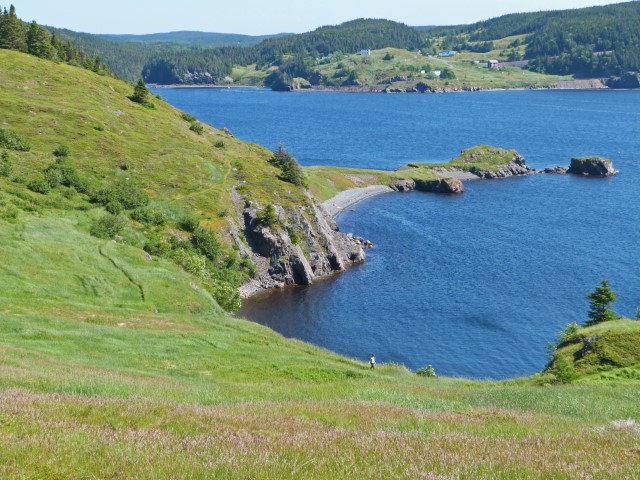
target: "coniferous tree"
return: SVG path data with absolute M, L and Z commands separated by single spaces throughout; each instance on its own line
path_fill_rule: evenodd
M 55 51 L 52 46 L 49 32 L 45 28 L 40 26 L 34 21 L 29 26 L 27 33 L 27 52 L 40 58 L 51 59 L 55 56 Z
M 0 23 L 0 48 L 22 51 L 27 51 L 26 40 L 26 31 L 23 23 L 16 15 L 15 7 L 11 4 L 9 12 L 4 9 L 2 16 L 2 20 Z
M 587 295 L 587 297 L 590 301 L 590 309 L 588 314 L 589 320 L 585 325 L 594 325 L 602 322 L 616 320 L 619 318 L 611 308 L 612 303 L 616 300 L 617 296 L 615 292 L 612 291 L 607 280 L 603 280 L 599 286 L 597 286 L 593 292 Z
M 143 104 L 147 103 L 147 100 L 149 95 L 149 91 L 142 77 L 137 83 L 134 88 L 134 92 L 130 99 L 137 103 Z

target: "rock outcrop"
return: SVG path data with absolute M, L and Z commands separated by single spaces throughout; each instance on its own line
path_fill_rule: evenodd
M 640 77 L 638 73 L 634 72 L 625 72 L 622 76 L 618 77 L 612 77 L 607 80 L 606 84 L 609 88 L 616 89 L 636 89 L 640 88 Z
M 258 277 L 241 287 L 241 294 L 245 297 L 264 289 L 279 288 L 289 285 L 309 285 L 315 280 L 344 270 L 351 265 L 364 262 L 365 256 L 363 248 L 371 248 L 372 244 L 366 240 L 342 233 L 333 219 L 321 207 L 314 198 L 309 197 L 307 204 L 288 209 L 275 206 L 277 220 L 270 226 L 264 225 L 259 216 L 262 207 L 255 202 L 248 202 L 242 213 L 242 224 L 245 237 L 252 252 L 252 259 L 258 270 Z
M 416 180 L 416 190 L 427 192 L 459 194 L 464 192 L 464 188 L 463 184 L 459 179 L 453 178 L 441 178 L 443 179 L 431 180 Z
M 567 172 L 567 168 L 565 167 L 557 166 L 555 167 L 549 167 L 544 169 L 542 173 L 551 174 L 566 174 Z
M 584 157 L 580 158 L 572 158 L 570 166 L 566 173 L 586 176 L 605 177 L 611 176 L 617 173 L 611 160 L 600 157 Z
M 470 169 L 471 172 L 481 178 L 490 179 L 511 177 L 512 176 L 520 176 L 534 174 L 536 171 L 526 165 L 526 159 L 521 155 L 516 152 L 509 163 L 502 165 L 496 170 L 484 170 L 475 166 Z
M 459 179 L 453 178 L 443 178 L 441 179 L 427 180 L 399 179 L 394 181 L 391 185 L 392 189 L 399 192 L 407 192 L 415 190 L 425 192 L 458 194 L 464 192 L 464 185 Z

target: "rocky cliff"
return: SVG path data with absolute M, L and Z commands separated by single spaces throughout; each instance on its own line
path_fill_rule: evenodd
M 257 277 L 241 288 L 241 294 L 245 297 L 265 289 L 283 287 L 287 285 L 309 285 L 315 280 L 344 270 L 351 265 L 364 262 L 365 258 L 364 249 L 373 246 L 368 241 L 340 231 L 336 223 L 314 198 L 309 195 L 307 204 L 287 209 L 274 205 L 276 220 L 268 226 L 260 215 L 264 207 L 254 202 L 247 202 L 240 217 L 242 229 L 247 245 L 251 248 L 250 255 L 258 270 Z M 238 247 L 247 249 L 245 244 L 237 238 Z
M 566 173 L 587 176 L 604 177 L 611 176 L 617 173 L 617 172 L 614 168 L 612 161 L 601 157 L 584 157 L 580 158 L 572 158 L 569 168 Z

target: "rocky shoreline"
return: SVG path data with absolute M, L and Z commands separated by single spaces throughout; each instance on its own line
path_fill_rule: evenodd
M 238 210 L 239 225 L 233 224 L 231 237 L 241 254 L 249 256 L 257 268 L 257 276 L 240 288 L 241 297 L 246 298 L 271 289 L 294 285 L 309 285 L 319 279 L 344 271 L 350 266 L 365 262 L 365 249 L 373 247 L 372 243 L 362 238 L 341 232 L 335 220 L 336 216 L 350 207 L 364 200 L 385 193 L 419 191 L 452 194 L 460 194 L 464 192 L 463 180 L 496 179 L 545 173 L 550 174 L 574 174 L 583 176 L 606 177 L 617 173 L 611 161 L 600 157 L 572 158 L 570 168 L 561 167 L 549 168 L 539 171 L 527 166 L 524 157 L 513 151 L 488 150 L 489 154 L 508 153 L 507 162 L 491 169 L 480 169 L 474 165 L 461 168 L 442 166 L 430 170 L 441 179 L 404 178 L 397 178 L 389 185 L 375 185 L 345 190 L 322 204 L 308 192 L 308 201 L 303 205 L 287 209 L 274 205 L 277 221 L 272 225 L 265 225 L 261 216 L 264 206 L 252 201 L 245 202 L 236 195 L 236 206 Z M 462 158 L 472 161 L 479 157 L 473 148 L 462 152 Z M 398 171 L 404 172 L 420 166 L 407 166 Z

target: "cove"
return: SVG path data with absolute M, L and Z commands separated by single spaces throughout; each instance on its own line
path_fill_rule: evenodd
M 218 127 L 229 127 L 238 138 L 275 148 L 282 141 L 303 165 L 321 164 L 392 169 L 411 161 L 445 161 L 473 144 L 486 143 L 519 150 L 533 168 L 568 164 L 570 157 L 594 154 L 611 158 L 622 174 L 608 179 L 540 175 L 502 180 L 466 182 L 467 192 L 460 197 L 419 193 L 383 195 L 366 201 L 337 217 L 341 229 L 367 238 L 376 244 L 364 265 L 309 287 L 288 289 L 246 302 L 240 314 L 288 335 L 364 360 L 374 351 L 379 361 L 402 363 L 413 369 L 433 364 L 439 374 L 477 378 L 504 378 L 531 374 L 545 367 L 545 347 L 567 323 L 586 319 L 587 301 L 584 296 L 603 278 L 608 278 L 619 297 L 615 310 L 632 318 L 640 302 L 640 209 L 639 180 L 640 96 L 639 92 L 557 91 L 488 92 L 448 95 L 388 95 L 321 93 L 281 94 L 258 90 L 161 89 L 160 94 L 175 105 Z

